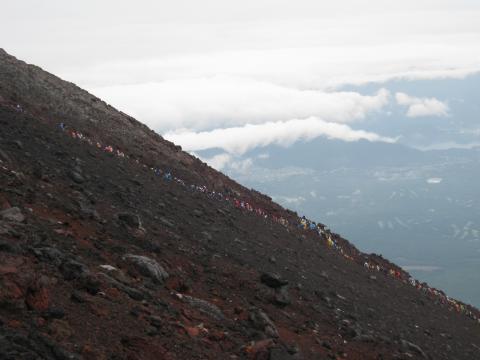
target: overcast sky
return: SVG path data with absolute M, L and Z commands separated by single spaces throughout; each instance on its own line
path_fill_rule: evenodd
M 228 153 L 240 153 L 246 149 L 276 143 L 290 143 L 319 136 L 347 140 L 396 141 L 382 135 L 358 130 L 358 126 L 372 112 L 378 112 L 391 101 L 406 107 L 405 113 L 407 117 L 448 116 L 449 106 L 436 98 L 418 98 L 402 93 L 392 94 L 386 89 L 367 95 L 339 90 L 342 85 L 382 82 L 392 79 L 462 78 L 480 70 L 480 1 L 414 0 L 395 1 L 379 0 L 339 0 L 329 3 L 313 0 L 286 1 L 282 0 L 198 0 L 152 1 L 85 0 L 74 2 L 62 0 L 16 0 L 3 3 L 0 18 L 0 46 L 12 54 L 78 84 L 192 151 L 218 145 Z M 350 128 L 355 122 L 357 130 Z

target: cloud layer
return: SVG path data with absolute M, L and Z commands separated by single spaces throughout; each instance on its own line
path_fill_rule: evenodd
M 361 140 L 391 142 L 392 144 L 396 139 L 381 136 L 377 134 L 361 130 L 354 130 L 347 125 L 324 121 L 315 117 L 311 117 L 306 119 L 295 119 L 282 122 L 269 122 L 255 125 L 249 124 L 242 127 L 235 127 L 202 132 L 183 131 L 171 132 L 165 134 L 165 138 L 177 144 L 180 144 L 186 151 L 196 151 L 214 148 L 222 149 L 231 154 L 240 155 L 256 147 L 262 147 L 273 144 L 284 146 L 288 146 L 299 140 L 303 140 L 307 141 L 322 136 L 331 139 L 338 139 L 346 141 L 356 141 Z
M 449 111 L 448 105 L 435 98 L 423 98 L 413 97 L 408 95 L 404 93 L 399 92 L 395 94 L 396 101 L 399 105 L 408 106 L 407 114 L 406 115 L 413 118 L 417 117 L 432 116 L 447 116 Z
M 250 79 L 215 76 L 210 78 L 172 80 L 159 83 L 151 83 L 99 89 L 97 94 L 116 99 L 115 103 L 128 103 L 131 113 L 141 119 L 158 132 L 163 132 L 178 129 L 203 130 L 277 121 L 314 116 L 338 123 L 348 123 L 365 118 L 368 112 L 379 110 L 389 101 L 389 92 L 383 89 L 371 96 L 365 96 L 355 92 L 328 92 L 309 90 L 301 90 Z
M 11 34 L 2 41 L 6 50 L 80 85 L 163 134 L 174 134 L 178 140 L 190 139 L 195 142 L 184 147 L 192 149 L 205 134 L 219 129 L 231 134 L 234 128 L 241 137 L 249 124 L 271 127 L 271 123 L 281 124 L 276 139 L 254 136 L 258 145 L 283 142 L 284 125 L 298 126 L 292 119 L 318 118 L 328 123 L 353 124 L 357 129 L 372 111 L 381 111 L 388 101 L 387 90 L 369 96 L 338 90 L 347 85 L 358 85 L 395 79 L 415 79 L 462 78 L 480 70 L 480 4 L 471 0 L 406 0 L 397 3 L 380 0 L 340 0 L 333 2 L 310 0 L 245 0 L 240 3 L 222 0 L 195 2 L 190 0 L 166 1 L 140 0 L 135 8 L 127 0 L 85 0 L 79 5 L 57 0 L 39 3 L 35 0 L 5 2 L 0 19 L 0 31 Z M 448 106 L 435 99 L 408 98 L 407 115 L 412 117 L 448 115 Z M 305 138 L 292 128 L 297 140 Z

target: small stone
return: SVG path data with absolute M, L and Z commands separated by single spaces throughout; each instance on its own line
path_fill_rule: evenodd
M 60 271 L 61 271 L 66 281 L 67 280 L 73 280 L 78 278 L 87 273 L 88 271 L 87 267 L 83 264 L 74 260 L 67 260 L 62 263 L 60 267 Z
M 57 266 L 59 266 L 63 261 L 64 257 L 63 253 L 56 249 L 51 247 L 42 247 L 40 248 L 35 248 L 32 250 L 36 257 L 41 260 L 51 263 Z
M 265 339 L 256 342 L 250 345 L 245 348 L 245 352 L 249 355 L 249 358 L 256 359 L 267 359 L 267 356 L 269 356 L 269 349 L 274 346 L 275 342 L 271 339 Z
M 64 317 L 65 316 L 65 312 L 62 308 L 54 307 L 55 308 L 50 308 L 46 311 L 45 316 L 49 318 L 60 319 Z
M 11 142 L 19 148 L 19 149 L 23 149 L 23 144 L 20 140 L 16 140 Z
M 141 228 L 142 224 L 139 216 L 135 214 L 127 213 L 121 213 L 117 215 L 119 220 L 126 224 L 127 225 L 133 228 Z
M 37 289 L 29 288 L 25 301 L 26 304 L 30 310 L 43 311 L 47 310 L 49 306 L 50 300 L 49 291 L 44 287 Z
M 18 222 L 22 222 L 25 220 L 25 216 L 22 214 L 21 210 L 17 207 L 11 207 L 11 208 L 4 210 L 0 212 L 0 217 L 7 221 Z
M 79 303 L 83 303 L 87 302 L 86 298 L 80 292 L 75 290 L 75 291 L 72 292 L 71 297 L 70 297 L 72 301 Z
M 269 354 L 269 360 L 290 360 L 294 359 L 290 353 L 285 349 L 281 347 L 274 347 L 276 348 L 271 348 Z
M 200 329 L 196 327 L 185 327 L 186 332 L 192 337 L 197 337 L 199 335 L 200 331 Z
M 13 244 L 5 240 L 0 240 L 0 252 L 14 253 L 18 253 L 22 250 L 20 248 L 17 244 Z M 1 231 L 0 234 L 1 236 Z
M 428 358 L 424 351 L 417 345 L 408 341 L 402 339 L 401 341 L 401 345 L 403 349 L 411 351 L 416 353 L 424 358 Z
M 215 305 L 205 300 L 200 299 L 186 295 L 182 295 L 182 299 L 187 302 L 193 307 L 204 313 L 217 320 L 223 320 L 226 318 L 225 317 L 221 310 Z
M 161 317 L 157 316 L 153 316 L 153 315 L 148 318 L 148 319 L 151 325 L 157 328 L 160 328 L 165 325 L 165 324 L 164 320 Z
M 193 211 L 193 215 L 197 217 L 202 217 L 204 215 L 203 211 L 196 209 L 194 210 Z
M 287 287 L 284 286 L 275 290 L 274 301 L 275 304 L 282 307 L 285 306 L 289 305 L 291 302 Z
M 115 267 L 107 264 L 103 265 L 100 265 L 99 267 L 107 271 L 113 271 L 118 270 Z
M 50 332 L 54 337 L 57 341 L 67 339 L 71 337 L 74 333 L 74 331 L 70 326 L 67 321 L 58 319 L 54 319 L 51 323 L 49 327 Z
M 5 162 L 10 163 L 11 161 L 10 157 L 2 150 L 0 148 L 0 159 L 3 159 Z
M 214 240 L 213 239 L 212 235 L 208 232 L 206 231 L 202 231 L 201 233 L 204 239 L 208 241 Z
M 321 345 L 325 348 L 331 350 L 332 348 L 331 344 L 327 341 L 323 341 Z
M 355 340 L 358 341 L 369 343 L 373 343 L 376 342 L 377 338 L 376 340 L 375 336 L 366 334 L 362 334 L 360 335 L 355 337 Z
M 172 228 L 176 225 L 174 225 L 173 221 L 170 220 L 164 217 L 160 217 L 159 220 L 162 224 L 170 228 Z
M 263 273 L 260 278 L 261 282 L 268 286 L 272 288 L 279 288 L 288 285 L 288 281 L 284 279 L 283 279 L 278 275 L 277 274 Z
M 104 273 L 98 273 L 99 278 L 100 277 L 112 286 L 125 293 L 131 298 L 135 300 L 140 301 L 145 299 L 146 295 L 145 293 L 132 287 L 128 286 L 113 278 Z
M 120 291 L 116 288 L 114 287 L 110 287 L 105 290 L 105 295 L 108 299 L 112 300 L 116 300 L 119 299 L 120 295 L 121 295 Z
M 274 338 L 278 338 L 279 336 L 278 331 L 275 325 L 265 312 L 257 308 L 250 308 L 250 316 L 249 318 L 251 323 L 254 328 L 263 332 L 268 336 Z
M 75 183 L 80 184 L 84 183 L 85 181 L 84 177 L 79 173 L 76 171 L 71 171 L 69 174 L 70 177 Z

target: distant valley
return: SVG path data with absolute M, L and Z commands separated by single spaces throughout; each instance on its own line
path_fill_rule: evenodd
M 478 149 L 461 150 L 421 151 L 398 145 L 361 142 L 353 144 L 326 140 L 316 140 L 309 143 L 297 144 L 287 150 L 280 147 L 265 149 L 262 154 L 268 153 L 268 159 L 259 153 L 247 154 L 256 160 L 248 171 L 230 170 L 229 174 L 244 184 L 264 192 L 283 205 L 324 223 L 356 244 L 362 251 L 380 253 L 401 265 L 415 277 L 475 305 L 480 306 L 480 288 L 470 284 L 480 282 L 480 275 L 477 270 L 480 263 L 480 188 L 477 180 L 480 176 L 480 153 Z

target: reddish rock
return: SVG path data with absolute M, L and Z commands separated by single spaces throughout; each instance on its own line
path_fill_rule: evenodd
M 13 319 L 8 322 L 8 326 L 12 328 L 19 328 L 23 325 L 22 324 L 19 320 Z
M 49 292 L 46 287 L 42 287 L 38 289 L 34 289 L 30 288 L 26 296 L 25 302 L 27 306 L 30 310 L 40 311 L 44 311 L 48 309 L 50 304 L 50 296 Z
M 23 292 L 22 290 L 15 282 L 6 280 L 2 283 L 0 283 L 0 300 L 15 300 L 19 299 L 23 297 Z
M 225 339 L 225 333 L 222 331 L 212 331 L 209 336 L 209 340 L 210 339 L 214 341 L 220 341 Z
M 49 327 L 50 334 L 58 341 L 60 341 L 65 340 L 69 338 L 74 334 L 74 330 L 72 329 L 67 321 L 63 320 L 56 319 L 51 322 L 51 323 Z
M 245 347 L 245 351 L 247 354 L 249 359 L 259 360 L 268 359 L 269 355 L 269 349 L 273 347 L 275 342 L 271 339 L 264 339 L 266 340 L 261 340 L 251 344 L 251 345 Z
M 185 327 L 186 332 L 192 337 L 197 337 L 200 333 L 200 329 L 196 327 Z
M 14 274 L 18 272 L 18 270 L 16 266 L 6 264 L 2 264 L 1 266 L 0 264 L 0 275 Z
M 7 199 L 4 196 L 0 195 L 0 210 L 4 210 L 10 208 L 11 206 L 11 205 Z
M 40 317 L 36 319 L 36 322 L 37 326 L 41 327 L 45 325 L 46 321 L 43 317 Z
M 130 337 L 132 338 L 123 339 L 122 343 L 126 349 L 127 357 L 128 360 L 167 360 L 167 353 L 164 347 L 157 343 L 153 341 L 146 339 L 138 337 Z
M 90 306 L 92 313 L 98 316 L 99 317 L 105 317 L 109 315 L 109 311 L 108 308 L 100 306 L 95 304 L 91 304 Z
M 107 358 L 105 354 L 101 353 L 97 350 L 95 350 L 93 346 L 92 346 L 88 344 L 83 346 L 82 351 L 81 349 L 82 358 L 86 360 L 106 360 Z
M 121 295 L 120 291 L 116 288 L 107 288 L 105 291 L 106 297 L 111 300 L 117 300 L 119 299 Z
M 167 278 L 165 282 L 165 286 L 167 289 L 182 293 L 188 292 L 189 288 L 187 284 L 180 278 L 175 276 L 171 276 Z

